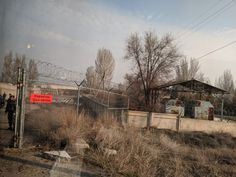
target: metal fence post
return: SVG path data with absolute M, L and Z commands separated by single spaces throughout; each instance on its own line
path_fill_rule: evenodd
M 18 131 L 19 127 L 18 129 L 19 125 L 20 113 L 20 105 L 19 107 L 20 101 L 19 103 L 20 99 L 19 101 L 20 96 L 21 80 L 21 70 L 22 69 L 18 68 L 17 73 L 17 84 L 16 99 L 16 111 L 15 120 L 14 125 L 15 123 L 14 139 L 14 143 L 13 145 L 15 148 L 18 147 L 18 141 L 19 129 Z
M 221 108 L 221 122 L 223 120 L 224 116 L 224 95 L 222 95 L 222 99 Z
M 22 69 L 21 80 L 21 85 L 22 83 L 21 90 L 21 101 L 20 99 L 21 103 L 20 101 L 21 106 L 20 119 L 19 140 L 19 148 L 22 148 L 23 142 L 24 128 L 25 112 L 25 98 L 26 82 L 26 73 L 25 69 Z
M 76 111 L 78 117 L 79 114 L 79 106 L 80 102 L 79 104 L 80 100 L 80 86 L 78 86 L 78 93 L 77 97 L 78 95 L 77 100 L 77 108 Z
M 80 99 L 79 101 L 80 97 L 80 87 L 84 82 L 85 80 L 81 81 L 79 85 L 76 81 L 74 81 L 78 88 L 78 92 L 77 105 L 77 109 L 76 107 L 77 113 L 77 117 L 79 114 L 79 103 Z

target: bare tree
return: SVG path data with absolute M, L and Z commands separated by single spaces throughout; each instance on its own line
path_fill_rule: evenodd
M 3 68 L 3 70 L 1 74 L 2 74 L 2 81 L 5 82 L 9 83 L 13 83 L 13 57 L 12 52 L 8 52 L 10 53 L 8 54 L 4 57 L 3 66 L 2 70 Z
M 233 111 L 235 115 L 236 112 L 235 107 L 236 94 L 234 86 L 234 81 L 233 76 L 230 70 L 225 70 L 222 75 L 218 78 L 216 79 L 215 84 L 217 86 L 229 92 L 230 94 L 225 95 L 224 98 L 224 114 L 227 115 L 231 115 Z M 220 105 L 221 101 L 221 98 L 218 98 L 216 101 L 217 105 Z M 218 109 L 220 109 L 220 106 L 218 106 Z
M 217 80 L 216 78 L 216 82 L 215 85 L 231 93 L 232 95 L 234 91 L 234 84 L 233 75 L 232 75 L 230 70 L 225 70 L 223 74 L 224 75 L 221 75 Z
M 16 84 L 17 80 L 17 72 L 19 67 L 21 68 L 25 68 L 26 70 L 27 66 L 26 63 L 26 59 L 25 55 L 19 56 L 21 55 L 16 54 L 15 57 L 16 55 L 13 67 L 13 83 Z
M 113 72 L 115 65 L 115 61 L 110 50 L 102 48 L 103 49 L 99 49 L 97 54 L 97 58 L 95 62 L 95 69 L 97 76 L 98 82 L 99 80 L 99 85 L 101 85 L 104 90 L 106 88 L 104 87 L 109 87 L 111 81 L 113 76 Z
M 131 109 L 140 110 L 145 110 L 145 100 L 142 87 L 142 83 L 141 79 L 136 77 L 135 75 L 131 74 L 126 74 L 125 77 L 125 81 L 126 91 L 129 96 L 130 100 L 129 106 Z
M 235 88 L 233 95 L 233 104 L 236 105 L 236 90 Z M 236 109 L 235 112 L 236 114 Z
M 28 78 L 31 80 L 37 80 L 39 76 L 39 74 L 38 70 L 37 65 L 33 59 L 32 58 L 29 62 L 28 69 Z
M 210 82 L 209 79 L 205 77 L 203 73 L 199 71 L 200 69 L 199 61 L 193 58 L 192 57 L 189 61 L 185 58 L 181 60 L 180 59 L 179 65 L 176 66 L 175 70 L 176 76 L 176 80 L 179 81 L 183 81 L 192 79 L 196 79 L 200 81 L 209 83 Z
M 176 66 L 175 70 L 176 74 L 176 80 L 180 81 L 183 80 L 190 80 L 188 79 L 196 78 L 199 71 L 199 62 L 197 60 L 191 59 L 190 58 L 190 62 L 185 58 L 181 60 L 180 59 L 180 64 Z
M 159 84 L 163 81 L 168 79 L 176 63 L 180 59 L 180 55 L 177 49 L 173 43 L 173 39 L 168 34 L 163 37 L 159 39 L 153 32 L 145 32 L 144 41 L 142 39 L 137 33 L 130 36 L 127 41 L 126 54 L 125 58 L 128 60 L 132 60 L 134 64 L 134 78 L 141 81 L 144 98 L 146 107 L 149 108 L 151 107 L 150 102 L 150 97 L 151 95 L 150 88 L 154 86 Z
M 95 70 L 93 66 L 91 66 L 87 68 L 86 75 L 87 86 L 90 87 L 95 88 L 96 86 L 96 75 Z

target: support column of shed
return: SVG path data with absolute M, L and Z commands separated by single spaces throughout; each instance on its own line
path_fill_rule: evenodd
M 221 121 L 222 121 L 224 117 L 223 113 L 224 109 L 224 94 L 222 94 L 221 101 Z

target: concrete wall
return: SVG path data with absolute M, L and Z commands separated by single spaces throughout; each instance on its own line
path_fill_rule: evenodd
M 149 126 L 156 127 L 164 129 L 172 129 L 176 130 L 176 123 L 177 115 L 175 114 L 156 113 L 152 113 L 139 111 L 128 111 L 127 116 L 128 116 L 127 121 L 128 124 L 137 127 L 145 127 Z
M 181 119 L 180 120 L 180 130 L 183 131 L 202 131 L 207 133 L 216 132 L 220 132 L 229 133 L 236 137 L 236 123 L 232 122 L 222 122 L 205 120 L 193 119 L 183 118 Z
M 150 122 L 150 126 L 155 127 L 157 127 L 161 129 L 167 129 L 176 130 L 177 116 L 176 114 L 172 114 L 158 113 L 152 113 L 152 121 Z
M 161 129 L 166 129 L 177 130 L 179 127 L 179 131 L 200 131 L 208 133 L 215 132 L 220 132 L 229 133 L 234 136 L 236 137 L 236 123 L 232 122 L 222 122 L 205 120 L 195 119 L 185 118 L 181 118 L 179 122 L 176 114 L 156 113 L 152 113 L 137 111 L 128 111 L 127 116 L 127 124 L 133 126 L 142 128 L 145 127 L 149 126 L 154 127 Z
M 149 114 L 148 112 L 136 111 L 128 111 L 127 116 L 127 121 L 128 125 L 131 125 L 136 127 L 140 127 L 142 128 L 147 126 L 147 122 L 148 114 Z

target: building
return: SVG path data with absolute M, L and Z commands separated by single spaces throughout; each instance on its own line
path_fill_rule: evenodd
M 12 85 L 14 84 L 0 82 L 0 93 L 2 96 L 5 92 L 6 93 L 8 97 L 9 94 L 16 95 L 16 85 Z
M 193 79 L 185 81 L 173 82 L 158 86 L 151 89 L 152 100 L 152 104 L 155 104 L 161 92 L 164 92 L 169 94 L 171 99 L 165 103 L 167 108 L 165 112 L 173 113 L 177 111 L 178 109 L 177 113 L 184 112 L 184 115 L 181 114 L 184 117 L 199 118 L 203 119 L 214 120 L 214 107 L 210 102 L 209 100 L 204 100 L 202 99 L 203 95 L 221 95 L 222 101 L 221 115 L 223 116 L 224 101 L 223 96 L 224 94 L 228 94 L 228 92 L 224 90 L 200 81 Z M 197 94 L 199 99 L 193 99 L 195 98 L 190 99 L 182 100 L 177 96 L 176 97 L 177 93 L 192 93 Z M 177 100 L 181 100 L 184 103 L 179 104 Z

